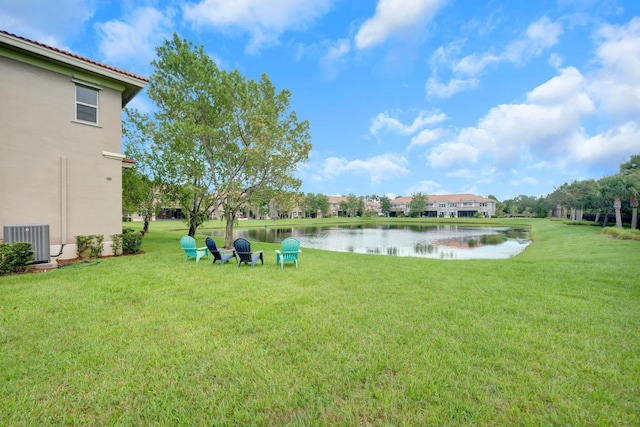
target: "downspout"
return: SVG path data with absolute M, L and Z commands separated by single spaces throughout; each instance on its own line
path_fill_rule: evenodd
M 50 257 L 55 258 L 61 256 L 63 252 L 65 244 L 67 243 L 67 159 L 65 156 L 61 156 L 60 161 L 61 170 L 60 177 L 60 228 L 61 240 L 60 238 L 61 245 L 59 253 Z

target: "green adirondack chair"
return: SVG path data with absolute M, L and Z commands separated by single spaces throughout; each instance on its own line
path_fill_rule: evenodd
M 276 250 L 276 263 L 280 265 L 282 270 L 284 267 L 284 262 L 290 262 L 295 264 L 296 268 L 298 267 L 298 256 L 301 252 L 300 247 L 300 242 L 294 238 L 290 237 L 285 239 L 281 243 L 281 250 Z
M 209 252 L 207 247 L 196 247 L 196 241 L 193 237 L 185 236 L 180 239 L 180 244 L 182 248 L 185 252 L 185 262 L 190 258 L 194 258 L 197 262 L 203 257 L 209 258 L 208 257 Z

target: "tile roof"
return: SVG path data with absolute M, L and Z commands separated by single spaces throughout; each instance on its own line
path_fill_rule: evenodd
M 433 195 L 428 195 L 427 202 L 446 202 L 450 203 L 459 202 L 469 201 L 482 202 L 493 202 L 494 200 L 480 196 L 467 193 L 462 194 Z M 404 197 L 399 197 L 391 201 L 394 204 L 409 204 L 413 198 L 412 196 L 402 196 Z
M 49 50 L 93 65 L 136 79 L 146 83 L 150 80 L 145 77 L 108 65 L 82 56 L 66 51 L 20 36 L 1 30 L 0 29 L 0 34 L 2 34 Z

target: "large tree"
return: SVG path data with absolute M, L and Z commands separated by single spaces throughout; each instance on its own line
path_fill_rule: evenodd
M 204 218 L 201 209 L 220 209 L 226 222 L 225 246 L 230 247 L 233 241 L 233 228 L 237 213 L 242 206 L 268 202 L 276 192 L 295 191 L 302 183 L 294 176 L 298 163 L 306 161 L 311 147 L 308 121 L 298 121 L 296 113 L 290 107 L 290 91 L 277 91 L 265 73 L 258 81 L 246 78 L 237 70 L 229 71 L 221 70 L 205 52 L 202 46 L 197 47 L 174 34 L 173 38 L 157 48 L 157 58 L 152 64 L 155 69 L 150 79 L 147 94 L 158 106 L 152 121 L 154 150 L 164 157 L 169 173 L 164 174 L 187 189 L 179 199 L 198 207 L 190 221 L 190 235 Z
M 326 216 L 329 214 L 330 206 L 328 198 L 326 195 L 319 193 L 316 194 L 312 193 L 307 193 L 304 198 L 304 204 L 303 202 L 305 217 L 309 217 L 314 218 L 319 215 Z
M 388 217 L 392 207 L 390 198 L 385 195 L 380 197 L 380 207 L 381 211 L 384 215 Z
M 636 229 L 638 225 L 637 217 L 638 203 L 638 196 L 640 192 L 640 154 L 631 156 L 629 160 L 620 165 L 620 173 L 625 176 L 629 185 L 630 202 L 632 209 L 632 219 L 631 228 Z
M 416 217 L 421 216 L 426 209 L 426 203 L 428 199 L 428 195 L 421 192 L 417 192 L 412 195 L 412 199 L 410 203 L 410 208 L 409 215 L 412 217 Z
M 621 199 L 630 195 L 635 191 L 628 181 L 626 176 L 622 174 L 614 174 L 600 179 L 598 182 L 600 186 L 603 196 L 608 199 L 613 201 L 616 219 L 616 227 L 621 229 L 622 225 L 621 210 L 622 204 Z

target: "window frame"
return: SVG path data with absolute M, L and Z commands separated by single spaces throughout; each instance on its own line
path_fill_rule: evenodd
M 100 125 L 100 92 L 102 88 L 96 85 L 73 79 L 75 93 L 74 100 L 74 121 L 80 123 L 98 126 Z M 79 88 L 89 90 L 95 92 L 95 105 L 79 100 L 78 93 Z M 87 108 L 95 109 L 95 121 L 85 120 L 78 117 L 79 107 L 81 106 Z

